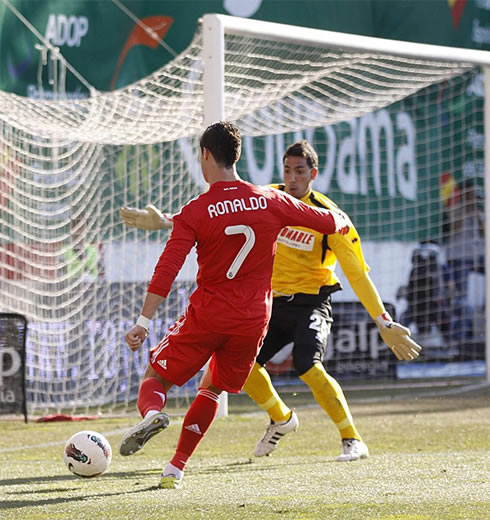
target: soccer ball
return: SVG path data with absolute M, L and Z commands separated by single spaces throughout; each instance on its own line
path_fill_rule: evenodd
M 86 477 L 96 477 L 102 474 L 108 467 L 112 458 L 112 449 L 110 444 L 104 436 L 94 431 L 80 431 L 72 436 L 66 443 L 64 450 L 64 461 L 70 471 L 77 476 Z

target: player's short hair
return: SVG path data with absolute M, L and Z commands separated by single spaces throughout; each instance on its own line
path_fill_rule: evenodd
M 217 164 L 226 168 L 231 168 L 237 162 L 240 157 L 241 151 L 241 136 L 237 127 L 231 123 L 226 121 L 220 121 L 208 126 L 202 135 L 200 141 L 201 153 L 205 147 L 209 150 Z
M 309 167 L 312 168 L 318 169 L 318 156 L 316 152 L 309 142 L 304 139 L 289 146 L 286 150 L 283 156 L 283 164 L 288 156 L 304 157 L 306 160 Z

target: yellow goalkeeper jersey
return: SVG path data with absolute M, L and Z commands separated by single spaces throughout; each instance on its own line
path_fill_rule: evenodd
M 288 295 L 299 293 L 318 294 L 321 287 L 339 284 L 339 280 L 335 272 L 335 268 L 338 260 L 349 282 L 362 303 L 373 318 L 386 311 L 377 291 L 368 276 L 369 267 L 365 261 L 361 247 L 360 238 L 355 228 L 348 218 L 351 227 L 347 235 L 334 234 L 330 235 L 324 235 L 314 230 L 302 227 L 284 227 L 278 237 L 277 252 L 275 258 L 272 279 L 272 288 L 275 296 Z M 331 209 L 339 209 L 335 203 L 323 194 L 315 191 L 309 191 L 301 200 L 308 205 Z M 270 187 L 284 191 L 284 184 L 275 184 Z

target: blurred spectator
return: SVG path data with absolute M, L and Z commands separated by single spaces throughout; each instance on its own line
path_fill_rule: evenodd
M 402 322 L 412 327 L 419 341 L 423 341 L 425 346 L 443 347 L 447 341 L 447 334 L 449 330 L 449 323 L 447 301 L 447 293 L 448 269 L 443 257 L 443 251 L 437 242 L 429 240 L 420 242 L 419 246 L 412 251 L 412 266 L 406 286 L 399 288 L 398 297 L 406 298 L 408 306 L 401 318 Z
M 452 337 L 458 340 L 464 340 L 473 336 L 472 317 L 475 304 L 468 290 L 469 277 L 471 273 L 477 273 L 484 274 L 484 223 L 483 190 L 479 187 L 474 179 L 468 179 L 459 184 L 459 196 L 455 204 L 447 208 L 447 228 L 448 234 L 446 244 L 446 255 L 452 281 L 454 285 L 454 289 L 451 307 L 453 312 Z

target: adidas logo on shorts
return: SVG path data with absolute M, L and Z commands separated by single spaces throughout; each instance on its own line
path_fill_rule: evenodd
M 157 364 L 161 366 L 163 370 L 166 370 L 167 368 L 167 361 L 166 359 L 164 360 L 159 360 L 158 359 Z

